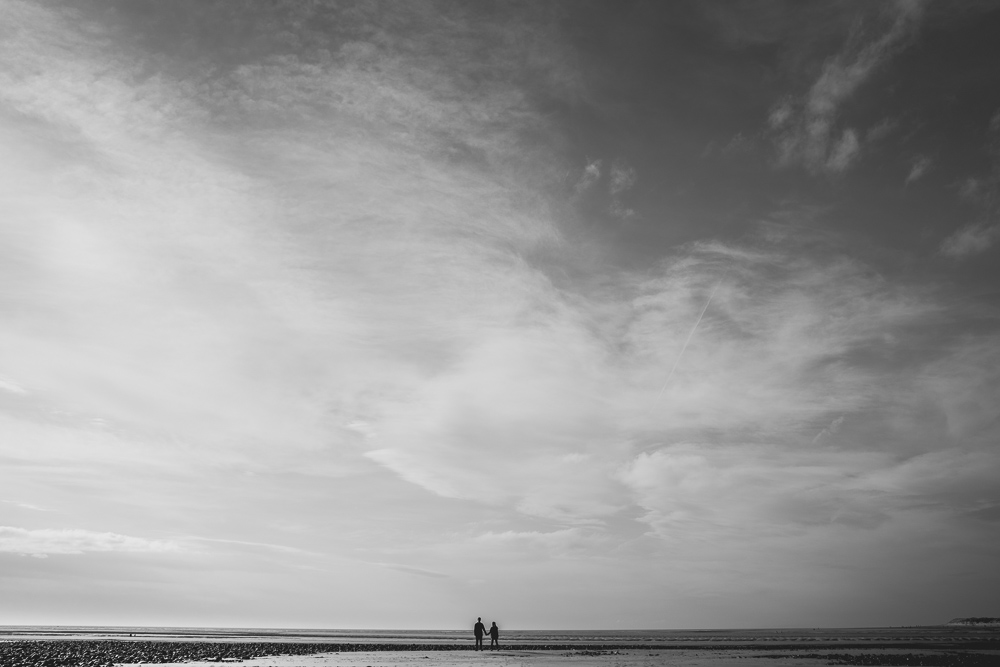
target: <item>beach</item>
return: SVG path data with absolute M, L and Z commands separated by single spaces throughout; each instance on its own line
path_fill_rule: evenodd
M 235 662 L 262 667 L 681 667 L 719 667 L 731 665 L 781 665 L 785 667 L 829 665 L 922 665 L 948 667 L 988 667 L 1000 664 L 1000 633 L 995 629 L 933 626 L 922 628 L 877 628 L 851 629 L 557 632 L 511 632 L 499 650 L 474 651 L 469 633 L 454 631 L 364 631 L 130 628 L 0 628 L 0 663 L 7 667 L 105 667 L 109 665 L 216 665 Z

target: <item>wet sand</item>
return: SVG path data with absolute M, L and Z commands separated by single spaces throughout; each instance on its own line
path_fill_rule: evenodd
M 568 632 L 511 632 L 499 651 L 473 651 L 471 639 L 463 632 L 348 631 L 139 628 L 0 628 L 0 665 L 7 667 L 106 667 L 110 665 L 215 665 L 239 662 L 249 667 L 721 667 L 732 665 L 801 667 L 825 665 L 921 665 L 947 667 L 1000 667 L 1000 630 L 938 626 L 922 628 L 876 628 L 854 629 Z
M 958 652 L 933 651 L 917 653 L 892 649 L 875 652 L 858 650 L 847 652 L 825 651 L 805 652 L 789 651 L 746 651 L 727 649 L 701 650 L 679 649 L 667 652 L 623 651 L 599 655 L 576 652 L 528 651 L 506 651 L 475 653 L 436 653 L 428 655 L 415 655 L 409 652 L 384 652 L 328 653 L 309 656 L 276 656 L 246 660 L 243 665 L 266 667 L 431 667 L 597 667 L 747 667 L 780 665 L 786 667 L 818 667 L 822 665 L 933 665 L 944 667 L 997 667 L 1000 663 L 1000 653 Z M 199 661 L 186 664 L 204 667 L 218 667 L 220 663 L 213 661 Z
M 1000 664 L 1000 651 L 909 650 L 892 648 L 795 650 L 712 648 L 675 649 L 667 651 L 624 650 L 603 652 L 587 651 L 502 650 L 498 651 L 367 651 L 333 652 L 299 655 L 274 655 L 251 658 L 228 657 L 222 651 L 213 658 L 192 660 L 184 657 L 185 646 L 165 661 L 148 661 L 120 646 L 117 650 L 76 657 L 65 651 L 23 652 L 19 655 L 1 654 L 3 667 L 81 666 L 92 667 L 114 665 L 175 665 L 179 663 L 193 667 L 218 667 L 224 664 L 239 663 L 247 667 L 733 667 L 779 666 L 786 667 L 818 667 L 822 665 L 921 665 L 947 667 L 994 667 Z

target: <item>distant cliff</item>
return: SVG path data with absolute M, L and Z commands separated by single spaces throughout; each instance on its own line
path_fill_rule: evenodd
M 954 626 L 968 626 L 991 627 L 1000 627 L 1000 617 L 969 617 L 967 618 L 955 618 L 948 622 L 947 625 Z

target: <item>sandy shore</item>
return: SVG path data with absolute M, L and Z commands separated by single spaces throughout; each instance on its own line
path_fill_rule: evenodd
M 105 667 L 131 665 L 182 665 L 201 666 L 241 663 L 247 667 L 719 667 L 731 665 L 798 667 L 826 665 L 896 665 L 938 667 L 1000 667 L 1000 630 L 937 626 L 894 628 L 649 631 L 512 631 L 501 639 L 503 650 L 476 652 L 465 631 L 287 630 L 204 628 L 143 628 L 0 626 L 0 667 Z
M 995 667 L 1000 664 L 1000 647 L 934 648 L 865 647 L 861 648 L 822 647 L 707 647 L 612 650 L 506 650 L 491 651 L 453 650 L 402 651 L 398 650 L 311 652 L 310 645 L 286 644 L 285 649 L 296 654 L 259 655 L 266 652 L 276 653 L 282 649 L 259 650 L 256 658 L 246 651 L 234 651 L 235 645 L 228 643 L 175 642 L 161 643 L 158 656 L 142 649 L 143 642 L 20 641 L 0 643 L 0 663 L 5 667 L 104 667 L 123 665 L 186 665 L 190 667 L 205 667 L 239 663 L 245 667 L 716 667 L 743 666 L 818 667 L 822 665 L 917 665 L 943 667 Z
M 1000 652 L 913 651 L 896 649 L 839 651 L 741 651 L 729 649 L 707 650 L 679 650 L 666 651 L 624 651 L 599 654 L 542 651 L 452 652 L 436 652 L 424 654 L 389 651 L 349 653 L 328 653 L 309 656 L 274 656 L 247 660 L 242 663 L 245 667 L 547 667 L 735 667 L 819 667 L 833 664 L 852 665 L 930 665 L 944 667 L 994 667 L 1000 664 Z M 192 667 L 219 667 L 221 663 L 213 660 L 183 663 Z M 150 665 L 164 663 L 144 663 Z

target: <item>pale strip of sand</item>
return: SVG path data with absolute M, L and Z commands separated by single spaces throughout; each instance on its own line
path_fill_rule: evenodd
M 831 654 L 914 655 L 913 649 L 817 650 L 737 650 L 721 648 L 716 649 L 626 650 L 595 655 L 583 653 L 550 651 L 467 651 L 428 652 L 390 651 L 335 653 L 324 653 L 307 656 L 273 656 L 249 659 L 242 662 L 243 667 L 737 667 L 824 667 L 831 664 Z M 179 663 L 187 667 L 219 667 L 227 661 L 198 661 Z M 941 657 L 942 651 L 916 651 L 923 656 Z M 1000 665 L 1000 652 L 986 651 L 977 653 L 994 655 Z M 167 663 L 142 663 L 148 667 Z
M 245 667 L 662 667 L 728 667 L 737 665 L 747 667 L 747 657 L 730 654 L 726 651 L 688 651 L 680 650 L 668 654 L 630 651 L 601 655 L 578 655 L 546 651 L 492 651 L 474 652 L 454 651 L 429 653 L 381 651 L 377 652 L 327 653 L 310 656 L 272 656 L 247 660 L 241 664 Z M 816 667 L 826 665 L 827 661 L 804 662 L 781 660 L 783 667 Z M 219 667 L 223 663 L 212 661 L 181 663 L 186 667 Z M 749 665 L 766 667 L 768 661 L 756 660 Z

